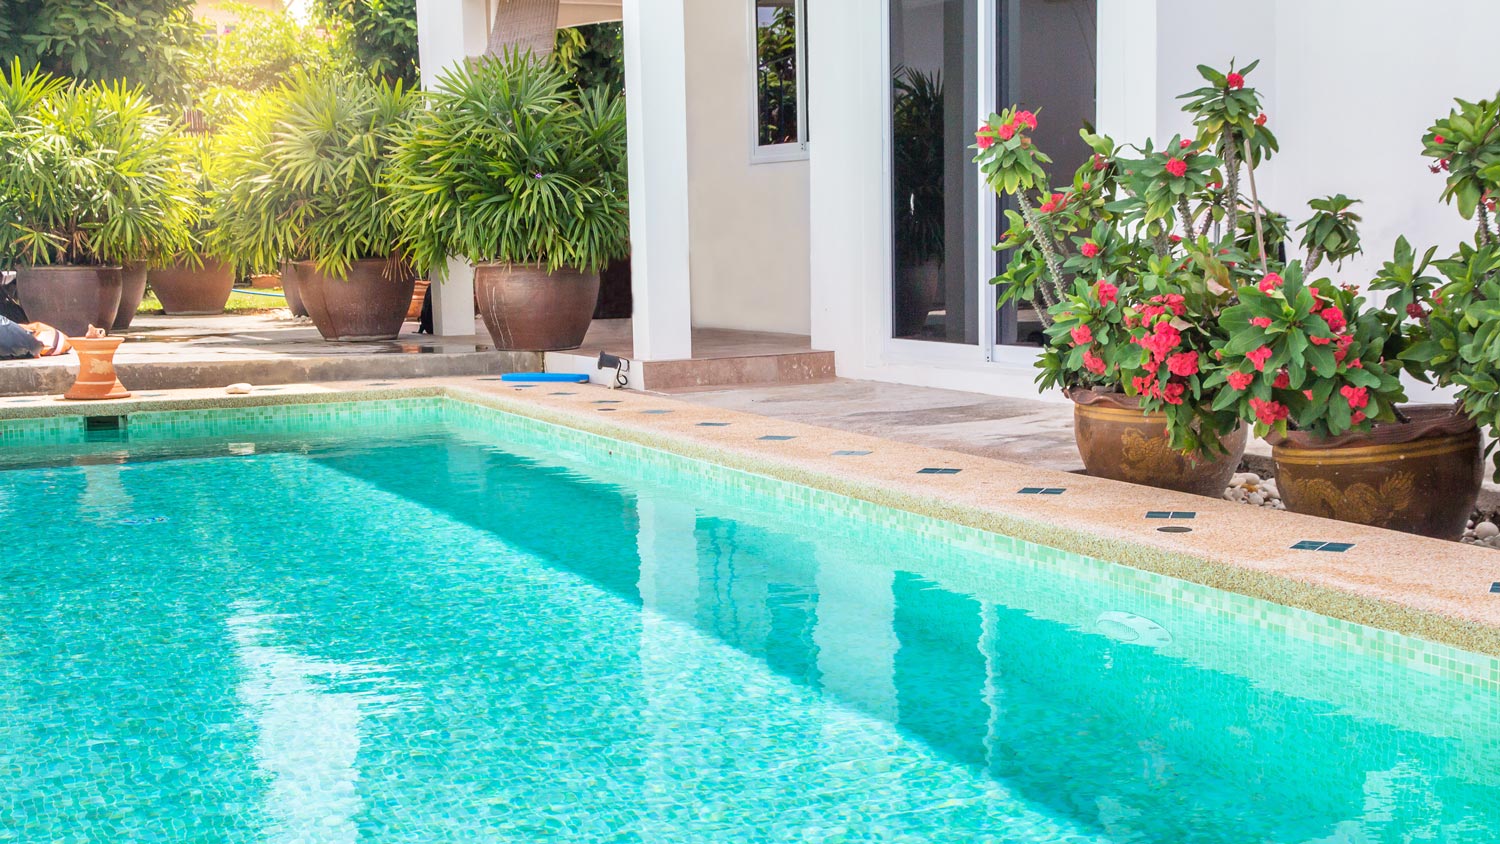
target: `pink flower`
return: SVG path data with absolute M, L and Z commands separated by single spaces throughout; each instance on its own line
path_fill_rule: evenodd
M 1086 258 L 1095 258 L 1100 252 L 1100 247 L 1092 241 L 1085 241 L 1080 248 L 1080 253 Z
M 1107 165 L 1107 160 L 1100 154 L 1096 153 L 1093 157 L 1093 170 L 1098 171 L 1103 170 Z
M 1273 382 L 1273 387 L 1279 389 L 1288 389 L 1290 386 L 1290 380 L 1289 373 L 1284 369 L 1278 372 Z
M 984 150 L 988 149 L 994 145 L 994 137 L 988 133 L 989 127 L 986 126 L 981 128 L 976 134 L 976 143 L 980 150 Z
M 1272 324 L 1272 320 L 1267 317 L 1257 317 L 1250 320 L 1250 324 L 1261 329 L 1268 329 Z
M 1154 333 L 1139 340 L 1139 344 L 1152 353 L 1154 361 L 1159 363 L 1166 359 L 1169 353 L 1181 344 L 1180 332 L 1168 322 L 1158 322 L 1154 328 Z
M 1272 290 L 1280 288 L 1283 283 L 1283 278 L 1276 273 L 1268 273 L 1262 278 L 1258 284 L 1260 291 L 1264 293 L 1268 293 Z
M 1347 368 L 1350 369 L 1363 369 L 1363 364 L 1361 359 L 1356 358 L 1348 363 Z
M 1080 186 L 1080 190 L 1087 191 L 1091 189 L 1091 182 L 1083 181 Z
M 1225 376 L 1230 387 L 1237 391 L 1242 391 L 1248 388 L 1255 379 L 1254 373 L 1231 371 Z
M 1277 401 L 1268 401 L 1252 398 L 1249 403 L 1258 420 L 1265 425 L 1271 426 L 1289 417 L 1289 409 Z
M 1000 126 L 996 131 L 999 136 L 1002 140 L 1009 140 L 1015 135 L 1015 129 L 1009 122 Z
M 1406 307 L 1406 311 L 1409 316 L 1414 319 L 1422 319 L 1427 316 L 1427 312 L 1417 302 L 1412 302 Z
M 1311 344 L 1319 346 L 1325 346 L 1330 345 L 1334 342 L 1333 338 L 1313 336 L 1309 335 L 1308 339 Z
M 1262 112 L 1256 117 L 1255 122 L 1255 126 L 1262 126 L 1266 125 L 1268 119 L 1266 113 Z
M 1102 358 L 1096 355 L 1091 350 L 1085 352 L 1083 356 L 1083 363 L 1085 368 L 1090 372 L 1096 375 L 1102 375 L 1106 370 L 1106 363 Z
M 1351 409 L 1359 410 L 1366 407 L 1369 402 L 1368 389 L 1364 387 L 1355 387 L 1351 385 L 1347 385 L 1341 388 L 1340 392 L 1346 399 Z
M 1200 370 L 1200 361 L 1197 351 L 1187 351 L 1169 356 L 1167 360 L 1169 370 L 1174 376 L 1187 377 L 1198 374 Z
M 1265 364 L 1273 354 L 1271 349 L 1267 346 L 1263 346 L 1246 354 L 1246 359 L 1252 363 L 1256 371 L 1264 371 Z
M 1169 237 L 1169 241 L 1174 244 L 1181 243 L 1182 239 L 1182 235 L 1172 234 Z
M 1029 111 L 1020 111 L 1015 114 L 1013 119 L 1018 126 L 1024 126 L 1033 130 L 1037 128 L 1037 121 L 1033 112 Z
M 1356 425 L 1363 423 L 1367 418 L 1366 414 L 1359 410 L 1354 410 L 1351 414 L 1351 422 Z
M 1433 141 L 1435 144 L 1440 145 L 1444 144 L 1446 141 L 1445 137 L 1440 134 L 1434 135 Z
M 1183 396 L 1186 390 L 1186 385 L 1181 383 L 1169 383 L 1163 387 L 1160 396 L 1165 403 L 1173 405 L 1181 405 L 1183 402 Z
M 1161 301 L 1177 316 L 1182 316 L 1186 314 L 1185 300 L 1184 296 L 1180 294 L 1166 294 Z
M 1091 344 L 1094 338 L 1091 328 L 1087 325 L 1082 324 L 1072 329 L 1070 333 L 1072 339 L 1075 345 L 1083 346 Z
M 1132 386 L 1138 395 L 1146 397 L 1155 397 L 1160 394 L 1157 382 L 1155 378 L 1150 376 L 1139 376 L 1132 379 Z
M 1193 142 L 1191 139 L 1182 139 L 1179 143 L 1179 149 L 1186 149 L 1192 146 Z
M 1186 173 L 1187 168 L 1187 164 L 1184 160 L 1176 158 L 1170 158 L 1165 165 L 1166 171 L 1173 176 L 1180 178 Z
M 1152 320 L 1166 313 L 1166 307 L 1159 305 L 1146 305 L 1140 307 L 1139 310 L 1143 320 Z
M 1243 88 L 1245 80 L 1242 74 L 1236 72 L 1232 72 L 1227 75 L 1226 80 L 1228 89 L 1233 90 L 1237 90 Z
M 1330 329 L 1336 333 L 1343 331 L 1347 324 L 1345 317 L 1341 310 L 1335 307 L 1329 307 L 1322 310 L 1319 314 L 1325 322 L 1329 325 Z
M 1096 295 L 1101 305 L 1107 305 L 1112 304 L 1117 301 L 1118 289 L 1116 285 L 1112 284 L 1105 280 L 1101 279 L 1096 284 L 1095 289 Z

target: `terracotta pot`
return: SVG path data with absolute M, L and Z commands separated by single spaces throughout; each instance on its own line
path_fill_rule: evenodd
M 1214 460 L 1181 454 L 1170 447 L 1165 413 L 1142 413 L 1138 399 L 1119 393 L 1106 393 L 1077 389 L 1068 393 L 1075 406 L 1075 439 L 1089 475 L 1154 487 L 1216 497 L 1221 497 L 1242 459 L 1247 437 L 1247 430 L 1242 426 L 1221 441 L 1226 453 Z
M 599 295 L 599 275 L 567 269 L 548 274 L 544 267 L 533 265 L 487 264 L 476 267 L 475 282 L 480 314 L 496 347 L 503 350 L 534 351 L 551 351 L 573 349 L 581 345 L 589 328 Z
M 126 264 L 121 271 L 122 286 L 120 303 L 111 330 L 123 330 L 130 326 L 143 298 L 146 289 L 148 264 L 143 261 Z
M 122 283 L 120 267 L 63 266 L 24 267 L 18 270 L 16 280 L 18 298 L 30 321 L 46 323 L 71 337 L 83 337 L 91 325 L 102 328 L 112 326 L 120 306 Z
M 1472 419 L 1448 405 L 1418 405 L 1401 408 L 1409 423 L 1377 423 L 1370 432 L 1318 440 L 1303 432 L 1292 432 L 1284 439 L 1272 440 L 1278 490 L 1290 511 L 1445 539 L 1460 539 L 1480 493 L 1484 474 L 1484 459 L 1480 431 Z
M 288 308 L 294 317 L 307 317 L 308 313 L 301 299 L 295 262 L 283 262 L 281 275 L 283 292 Z
M 235 276 L 231 265 L 219 260 L 205 259 L 201 269 L 179 263 L 169 267 L 151 270 L 149 274 L 150 285 L 168 315 L 210 315 L 222 313 L 232 291 Z
M 75 337 L 69 339 L 73 350 L 79 358 L 79 371 L 74 383 L 64 395 L 67 400 L 101 400 L 125 398 L 131 396 L 118 379 L 113 359 L 123 339 L 119 337 L 104 337 L 96 338 Z
M 406 313 L 406 321 L 420 320 L 426 294 L 432 282 L 425 280 L 416 280 L 411 301 Z
M 353 263 L 346 278 L 331 277 L 319 271 L 313 261 L 298 262 L 296 267 L 297 281 L 302 303 L 324 339 L 334 341 L 360 341 L 393 339 L 399 336 L 412 296 L 415 280 L 413 269 L 398 257 L 357 260 Z

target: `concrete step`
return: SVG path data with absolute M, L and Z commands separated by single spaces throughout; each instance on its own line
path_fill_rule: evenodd
M 680 360 L 652 361 L 631 361 L 625 375 L 630 389 L 660 392 L 736 386 L 815 383 L 834 380 L 834 353 L 821 351 L 796 351 L 792 352 Z M 615 370 L 602 371 L 597 368 L 598 355 L 572 352 L 548 352 L 545 356 L 545 371 L 589 374 L 591 383 L 609 385 L 615 382 Z

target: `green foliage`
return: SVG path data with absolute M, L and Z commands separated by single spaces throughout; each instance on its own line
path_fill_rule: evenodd
M 623 99 L 602 89 L 578 91 L 558 64 L 514 53 L 475 61 L 449 71 L 429 98 L 429 107 L 396 152 L 391 179 L 396 208 L 407 228 L 411 255 L 418 266 L 442 273 L 447 254 L 461 255 L 474 262 L 501 262 L 594 270 L 627 253 L 629 229 Z
M 359 75 L 332 71 L 316 74 L 295 72 L 288 86 L 264 97 L 216 141 L 223 154 L 214 220 L 221 240 L 240 268 L 265 271 L 286 259 L 310 259 L 329 275 L 344 276 L 353 261 L 366 258 L 386 258 L 399 251 L 403 234 L 388 191 L 388 167 L 417 110 L 418 98 L 399 83 L 394 86 Z
M 911 265 L 942 258 L 944 252 L 944 185 L 943 85 L 939 72 L 925 73 L 901 66 L 894 74 L 893 87 L 894 164 L 893 173 L 896 242 L 902 250 L 902 262 Z
M 192 16 L 194 0 L 6 0 L 0 14 L 0 55 L 18 58 L 24 67 L 38 66 L 51 74 L 89 81 L 124 81 L 130 86 L 139 86 L 161 102 L 183 102 L 187 95 L 187 68 L 200 31 Z
M 15 62 L 0 86 L 0 216 L 7 227 L 0 248 L 9 261 L 27 264 L 122 264 L 138 260 L 161 261 L 183 247 L 188 241 L 195 212 L 191 185 L 178 166 L 184 139 L 143 92 L 120 83 L 105 85 L 60 82 L 37 73 L 23 73 Z
M 759 143 L 764 146 L 798 141 L 798 120 L 797 23 L 795 11 L 791 6 L 776 8 L 769 24 L 755 26 L 758 60 L 756 74 Z
M 586 90 L 600 88 L 612 95 L 623 94 L 625 85 L 623 60 L 624 52 L 622 25 L 618 23 L 601 23 L 558 30 L 554 59 L 572 78 L 574 86 Z
M 1312 272 L 1325 258 L 1339 266 L 1345 258 L 1362 252 L 1357 226 L 1363 218 L 1349 209 L 1360 201 L 1341 194 L 1331 196 L 1312 200 L 1307 204 L 1315 213 L 1296 229 L 1305 232 L 1300 245 L 1308 252 L 1307 269 Z
M 415 0 L 318 0 L 317 7 L 322 16 L 346 43 L 359 67 L 391 84 L 402 83 L 408 90 L 418 83 L 418 47 Z
M 1280 150 L 1274 135 L 1266 126 L 1256 88 L 1245 87 L 1245 79 L 1259 65 L 1257 59 L 1236 72 L 1233 61 L 1228 72 L 1224 73 L 1205 65 L 1198 65 L 1197 70 L 1208 84 L 1178 97 L 1187 101 L 1183 110 L 1193 115 L 1199 141 L 1205 144 L 1216 144 L 1220 157 L 1225 157 L 1225 147 L 1234 147 L 1234 157 L 1241 157 L 1243 145 L 1248 142 L 1251 151 L 1250 164 L 1254 168 Z
M 1445 118 L 1436 121 L 1423 137 L 1424 155 L 1439 160 L 1433 167 L 1434 172 L 1448 171 L 1446 185 L 1442 195 L 1443 201 L 1455 203 L 1464 219 L 1473 219 L 1484 201 L 1494 196 L 1496 184 L 1500 184 L 1500 94 L 1496 99 L 1471 102 L 1456 100 L 1457 107 Z
M 232 89 L 245 92 L 254 92 L 280 84 L 297 69 L 311 70 L 323 67 L 334 60 L 331 40 L 320 33 L 317 27 L 304 24 L 286 13 L 269 11 L 240 3 L 225 3 L 220 7 L 235 14 L 238 20 L 232 31 L 212 39 L 195 57 L 192 74 L 195 98 L 205 89 Z

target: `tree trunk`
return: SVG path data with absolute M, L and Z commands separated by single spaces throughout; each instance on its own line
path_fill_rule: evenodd
M 509 49 L 532 52 L 537 58 L 547 58 L 554 50 L 559 13 L 559 0 L 499 0 L 489 36 L 486 55 L 497 56 Z

